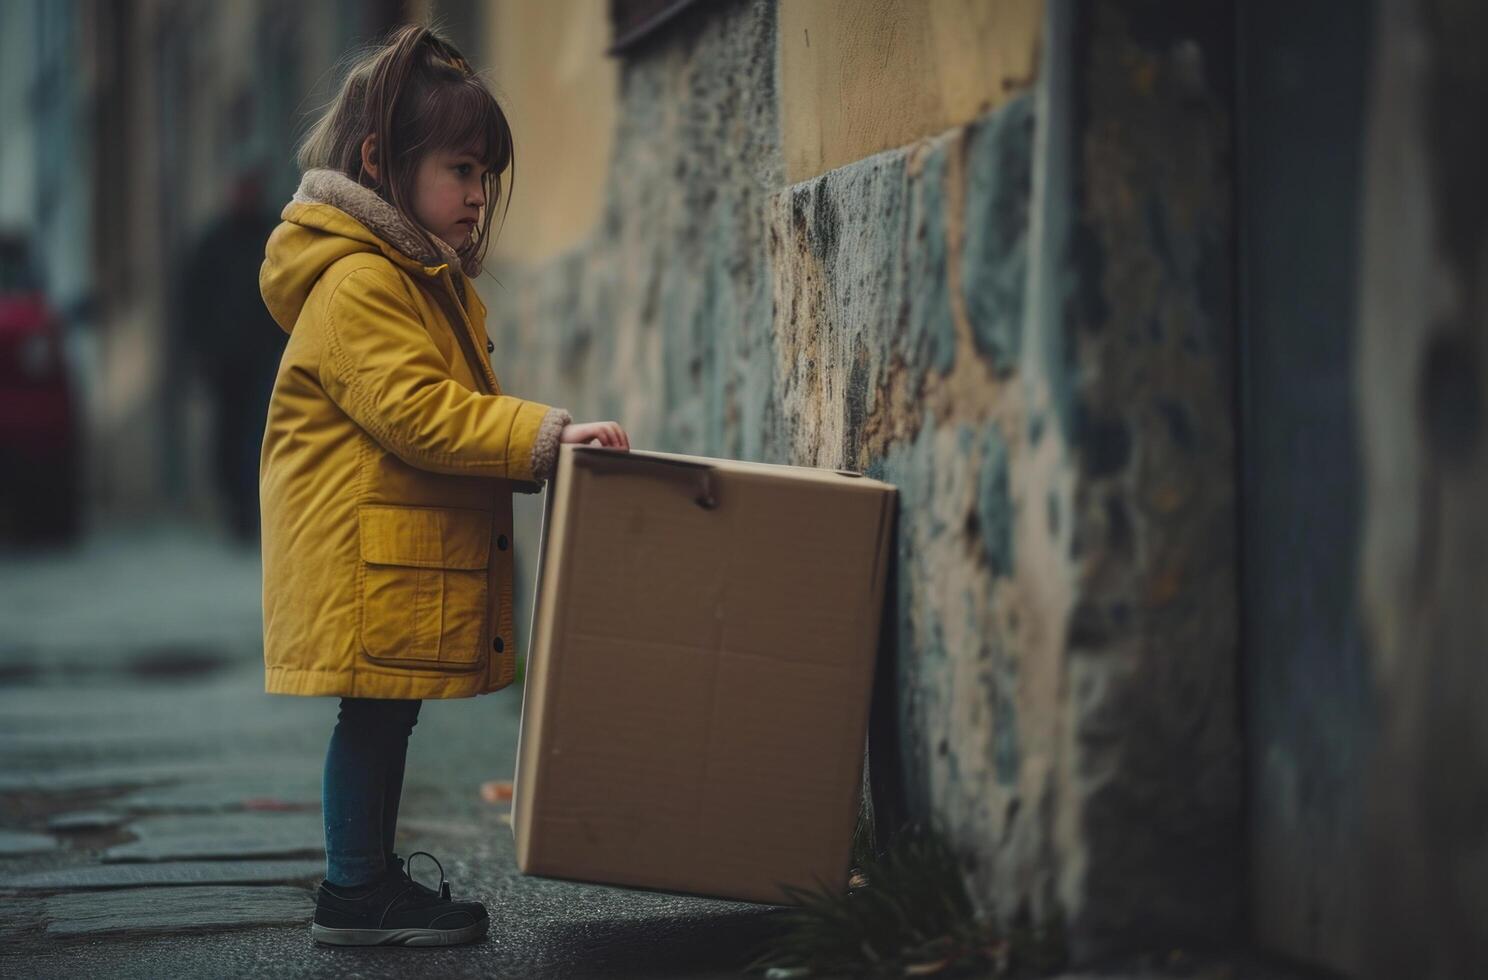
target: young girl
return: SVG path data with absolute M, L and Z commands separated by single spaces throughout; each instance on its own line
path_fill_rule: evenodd
M 478 901 L 452 902 L 442 871 L 438 892 L 413 882 L 393 849 L 407 743 L 423 698 L 467 697 L 500 689 L 514 680 L 512 490 L 535 491 L 550 476 L 560 442 L 630 448 L 617 422 L 574 423 L 566 410 L 504 394 L 490 362 L 484 308 L 470 281 L 485 252 L 500 174 L 514 163 L 510 130 L 500 107 L 454 47 L 426 29 L 407 25 L 356 66 L 299 151 L 302 182 L 268 242 L 259 282 L 266 305 L 289 337 L 273 390 L 261 460 L 266 688 L 271 693 L 341 697 L 326 759 L 323 789 L 327 865 L 311 930 L 318 941 L 335 944 L 451 944 L 475 940 L 487 931 L 487 912 Z

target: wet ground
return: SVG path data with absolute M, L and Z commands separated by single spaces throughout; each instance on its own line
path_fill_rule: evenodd
M 490 938 L 476 945 L 442 950 L 350 950 L 319 947 L 308 935 L 312 888 L 323 872 L 319 811 L 319 770 L 336 707 L 333 699 L 272 697 L 262 693 L 258 557 L 187 529 L 105 535 L 69 551 L 8 556 L 0 561 L 0 976 L 309 976 L 736 977 L 772 927 L 769 907 L 525 877 L 515 869 L 508 806 L 483 802 L 479 785 L 512 776 L 520 702 L 517 688 L 477 699 L 426 703 L 410 746 L 398 850 L 429 850 L 441 859 L 456 892 L 482 900 L 493 914 Z
M 508 805 L 482 801 L 480 786 L 512 777 L 521 695 L 516 687 L 483 698 L 425 703 L 411 743 L 399 839 L 400 853 L 426 849 L 440 858 L 456 893 L 476 897 L 492 911 L 492 931 L 483 943 L 448 949 L 337 949 L 315 945 L 308 932 L 312 889 L 323 873 L 319 804 L 320 770 L 336 707 L 335 699 L 276 697 L 262 693 L 258 555 L 223 544 L 207 533 L 170 528 L 98 537 L 69 552 L 0 555 L 0 977 L 522 977 L 735 977 L 778 929 L 776 909 L 760 906 L 527 877 L 515 870 Z M 1065 980 L 1195 977 L 1205 980 L 1300 980 L 1313 975 L 1249 957 L 1194 958 L 1167 951 L 1100 972 L 1069 974 Z

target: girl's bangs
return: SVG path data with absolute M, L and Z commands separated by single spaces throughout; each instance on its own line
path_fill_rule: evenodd
M 511 158 L 511 138 L 509 126 L 494 97 L 481 84 L 472 82 L 438 87 L 430 96 L 422 127 L 431 135 L 437 134 L 439 149 L 457 152 L 469 150 L 492 171 L 499 174 L 508 168 Z

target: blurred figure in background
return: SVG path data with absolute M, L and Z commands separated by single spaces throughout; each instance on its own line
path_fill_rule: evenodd
M 213 473 L 232 533 L 243 543 L 256 542 L 259 527 L 258 466 L 268 400 L 286 337 L 269 315 L 260 296 L 258 276 L 266 241 L 276 222 L 264 209 L 262 179 L 257 169 L 245 169 L 234 178 L 228 211 L 207 225 L 190 249 L 180 285 L 182 319 L 179 338 L 192 366 L 206 386 L 213 417 Z

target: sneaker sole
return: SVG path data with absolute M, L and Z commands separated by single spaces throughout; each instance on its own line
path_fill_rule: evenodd
M 489 924 L 488 920 L 457 929 L 404 928 L 400 929 L 338 929 L 312 923 L 312 936 L 318 943 L 340 946 L 376 946 L 387 945 L 410 946 L 446 946 L 464 944 L 477 940 L 486 934 Z

